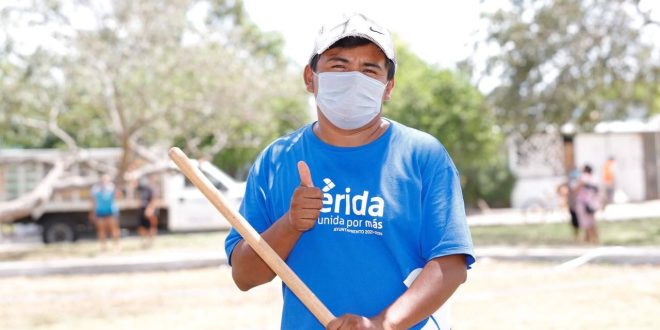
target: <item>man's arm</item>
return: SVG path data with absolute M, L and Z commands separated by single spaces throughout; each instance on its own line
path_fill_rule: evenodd
M 232 267 L 232 276 L 234 281 L 240 290 L 246 291 L 254 287 L 271 281 L 276 275 L 268 266 L 243 239 L 234 248 L 231 255 Z M 294 230 L 288 223 L 288 212 L 268 229 L 260 235 L 283 260 L 286 260 L 302 233 Z
M 455 291 L 467 279 L 467 271 L 465 255 L 459 254 L 435 258 L 429 261 L 412 284 L 397 300 L 376 316 L 370 319 L 365 317 L 349 314 L 344 315 L 328 323 L 327 329 L 336 330 L 343 329 L 407 329 L 428 317 L 447 301 Z
M 322 206 L 322 200 L 323 194 L 320 189 L 313 187 L 311 175 L 307 166 L 304 162 L 299 162 L 298 168 L 302 184 L 294 191 L 289 210 L 269 228 L 260 235 L 283 260 L 286 260 L 301 235 L 306 231 L 312 228 L 315 224 Z M 244 240 L 241 240 L 234 248 L 231 254 L 232 276 L 239 289 L 246 291 L 256 286 L 269 282 L 274 278 L 275 274 L 268 266 Z

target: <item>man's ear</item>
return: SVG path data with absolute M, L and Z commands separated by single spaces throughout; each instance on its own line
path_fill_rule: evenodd
M 394 87 L 395 83 L 394 79 L 393 79 L 389 81 L 388 82 L 383 96 L 383 100 L 385 101 L 389 101 L 391 98 L 391 93 Z
M 314 94 L 314 76 L 313 71 L 310 66 L 311 65 L 306 65 L 304 69 L 303 76 L 304 81 L 306 89 L 308 92 Z

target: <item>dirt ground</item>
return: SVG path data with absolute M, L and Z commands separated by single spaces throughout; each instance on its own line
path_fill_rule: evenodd
M 246 293 L 233 287 L 228 267 L 219 268 L 170 272 L 102 275 L 62 276 L 0 279 L 0 329 L 261 329 L 278 329 L 281 304 L 279 281 L 275 281 Z M 589 265 L 567 271 L 558 271 L 555 264 L 497 262 L 481 259 L 469 273 L 468 281 L 455 296 L 452 310 L 454 329 L 657 329 L 658 322 L 657 313 L 660 306 L 660 267 Z

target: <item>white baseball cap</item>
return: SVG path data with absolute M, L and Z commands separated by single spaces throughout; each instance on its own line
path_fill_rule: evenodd
M 377 23 L 362 14 L 355 13 L 350 15 L 344 15 L 342 19 L 329 23 L 323 25 L 320 30 L 316 38 L 313 51 L 310 57 L 310 62 L 316 55 L 320 55 L 338 41 L 346 37 L 361 37 L 369 40 L 378 46 L 383 52 L 394 64 L 394 68 L 396 71 L 396 59 L 393 42 L 390 33 L 384 28 Z

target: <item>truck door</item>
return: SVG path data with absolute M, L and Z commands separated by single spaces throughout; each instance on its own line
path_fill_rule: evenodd
M 170 230 L 175 231 L 189 231 L 219 229 L 228 229 L 230 226 L 226 220 L 192 183 L 182 174 L 177 173 L 168 176 L 165 186 L 166 192 L 165 198 L 168 206 L 168 225 Z M 209 176 L 211 181 L 221 193 L 226 194 L 227 188 L 221 183 Z

